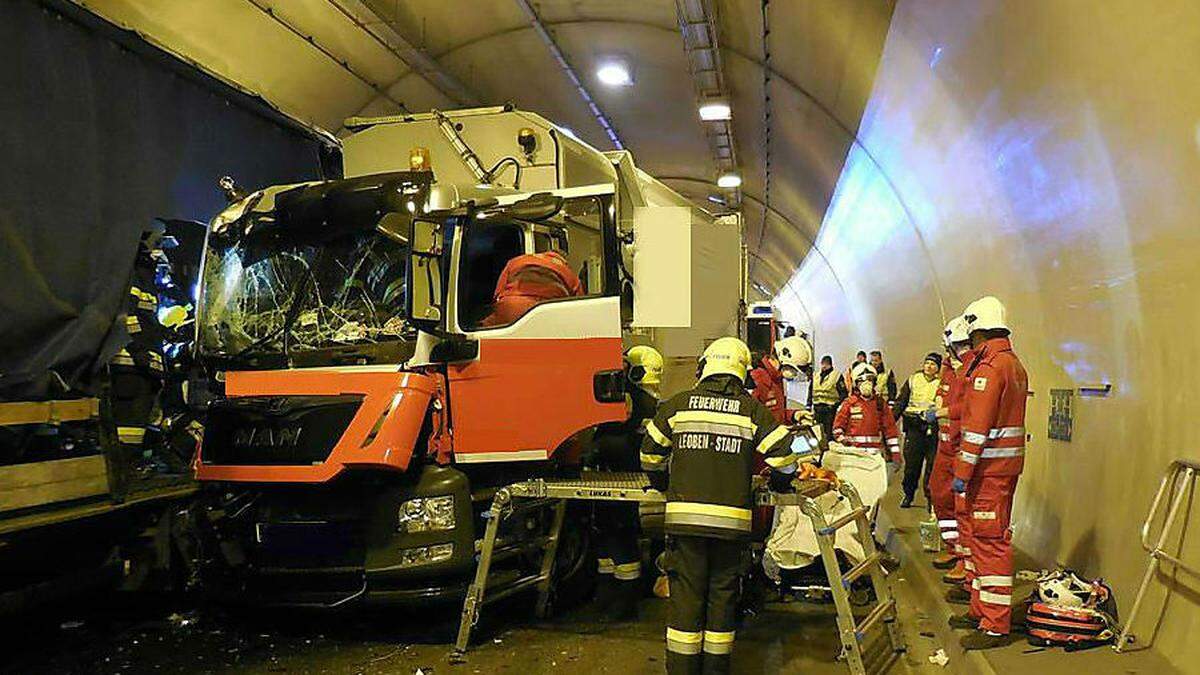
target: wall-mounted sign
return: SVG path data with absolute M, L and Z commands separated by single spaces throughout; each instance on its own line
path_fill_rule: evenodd
M 1049 439 L 1067 441 L 1071 440 L 1073 424 L 1073 403 L 1074 389 L 1050 389 L 1050 407 L 1048 429 Z

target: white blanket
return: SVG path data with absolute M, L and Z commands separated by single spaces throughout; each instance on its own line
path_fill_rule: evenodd
M 778 582 L 780 569 L 798 569 L 810 564 L 820 556 L 818 541 L 810 519 L 798 506 L 776 507 L 772 532 L 767 542 L 763 563 L 766 574 Z M 834 471 L 840 480 L 851 484 L 856 488 L 864 504 L 872 508 L 872 521 L 878 509 L 878 502 L 887 491 L 888 473 L 886 463 L 880 455 L 831 442 L 822 462 L 822 467 Z M 842 551 L 854 562 L 860 561 L 866 556 L 855 535 L 854 525 L 847 525 L 836 532 L 835 548 Z M 836 492 L 831 491 L 815 499 L 830 521 L 850 511 L 849 501 Z

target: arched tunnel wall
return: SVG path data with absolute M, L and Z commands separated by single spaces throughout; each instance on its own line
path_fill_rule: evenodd
M 818 353 L 832 353 L 841 367 L 858 348 L 882 347 L 900 378 L 915 370 L 923 354 L 938 347 L 939 327 L 973 298 L 992 293 L 1007 302 L 1016 347 L 1030 374 L 1027 464 L 1017 495 L 1014 535 L 1017 546 L 1043 564 L 1064 563 L 1111 580 L 1127 613 L 1146 562 L 1138 531 L 1167 462 L 1178 457 L 1200 458 L 1200 387 L 1196 383 L 1200 329 L 1200 107 L 1200 4 L 1187 0 L 1154 2 L 974 2 L 901 0 L 895 11 L 871 98 L 816 242 L 826 259 L 810 253 L 775 302 L 798 325 L 813 324 Z M 1200 656 L 1200 580 L 1182 574 L 1159 576 L 1135 630 L 1185 670 Z M 1047 429 L 1051 388 L 1076 389 L 1074 431 L 1071 442 L 1048 440 Z M 1200 515 L 1193 515 L 1183 555 L 1200 564 Z M 1079 397 L 1078 387 L 1108 383 L 1114 387 L 1108 397 Z

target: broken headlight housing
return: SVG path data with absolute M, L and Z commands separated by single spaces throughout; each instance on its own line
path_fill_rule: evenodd
M 405 533 L 414 533 L 452 530 L 456 527 L 455 508 L 455 498 L 452 494 L 443 496 L 409 499 L 400 504 L 398 516 L 398 531 Z

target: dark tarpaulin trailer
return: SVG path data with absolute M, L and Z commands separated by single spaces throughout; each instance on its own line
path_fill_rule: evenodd
M 127 338 L 113 322 L 124 300 L 139 236 L 157 217 L 208 221 L 226 203 L 216 181 L 231 174 L 244 189 L 341 175 L 340 149 L 333 137 L 291 119 L 264 102 L 213 77 L 177 57 L 65 0 L 10 0 L 0 4 L 0 90 L 0 152 L 0 292 L 0 401 L 53 398 L 63 395 L 63 384 L 80 392 L 94 391 L 93 377 Z

